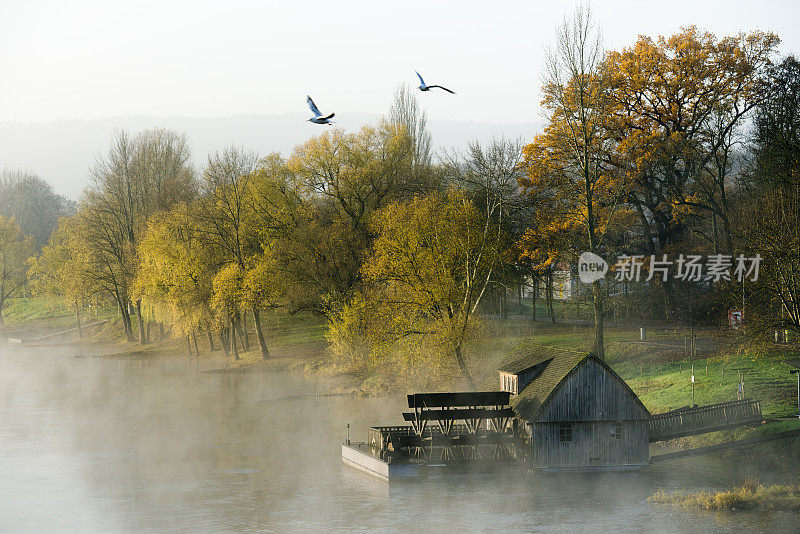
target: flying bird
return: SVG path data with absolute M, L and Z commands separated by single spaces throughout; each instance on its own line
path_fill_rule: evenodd
M 332 113 L 324 117 L 319 110 L 310 96 L 307 96 L 307 103 L 314 116 L 314 117 L 307 120 L 316 124 L 333 124 L 330 120 L 336 114 Z
M 418 88 L 422 91 L 428 91 L 433 88 L 438 88 L 455 95 L 455 92 L 440 85 L 427 85 L 424 81 L 421 75 L 416 71 L 415 71 L 419 79 L 421 84 Z

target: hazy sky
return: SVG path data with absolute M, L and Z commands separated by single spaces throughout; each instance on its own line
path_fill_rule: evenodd
M 556 23 L 575 6 L 573 2 L 495 1 L 424 2 L 286 1 L 71 1 L 0 0 L 0 121 L 44 121 L 63 118 L 80 119 L 137 115 L 198 117 L 305 112 L 305 94 L 312 94 L 322 111 L 384 113 L 394 89 L 400 82 L 416 83 L 415 68 L 431 83 L 441 83 L 459 92 L 456 96 L 433 92 L 423 95 L 425 107 L 433 120 L 470 119 L 495 122 L 538 120 L 538 93 L 544 48 L 552 39 Z M 594 1 L 592 6 L 608 49 L 631 45 L 638 34 L 667 35 L 692 23 L 721 35 L 758 29 L 776 31 L 783 40 L 781 53 L 800 51 L 800 2 L 737 1 Z

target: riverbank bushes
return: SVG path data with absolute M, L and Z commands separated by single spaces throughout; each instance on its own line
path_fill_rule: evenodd
M 720 510 L 743 511 L 747 510 L 786 511 L 800 512 L 800 485 L 777 485 L 765 486 L 757 483 L 749 482 L 736 487 L 731 490 L 715 491 L 704 491 L 691 493 L 681 492 L 668 493 L 660 490 L 648 498 L 648 502 L 662 504 L 666 504 L 688 508 L 695 508 L 705 510 Z

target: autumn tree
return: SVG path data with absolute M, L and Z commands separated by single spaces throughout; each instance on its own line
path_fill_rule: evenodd
M 202 328 L 208 335 L 217 324 L 212 309 L 212 282 L 218 260 L 202 238 L 202 231 L 198 228 L 195 213 L 196 206 L 192 203 L 182 203 L 175 206 L 169 211 L 159 213 L 151 217 L 139 246 L 139 265 L 133 292 L 153 309 L 158 319 L 170 325 L 174 332 L 186 338 L 194 338 L 197 329 Z
M 91 252 L 90 261 L 98 285 L 111 295 L 119 306 L 126 336 L 130 342 L 134 339 L 130 314 L 131 291 L 137 267 L 137 250 L 150 216 L 179 202 L 189 200 L 195 196 L 196 190 L 188 143 L 184 136 L 165 130 L 149 130 L 132 138 L 124 131 L 116 135 L 106 156 L 98 161 L 91 171 L 93 182 L 84 194 L 79 213 L 83 228 L 83 235 Z M 139 328 L 139 342 L 144 343 L 146 338 L 140 299 L 136 299 L 135 306 Z
M 253 313 L 256 325 L 256 335 L 264 357 L 269 356 L 260 319 L 260 310 L 275 308 L 291 301 L 295 306 L 302 307 L 304 299 L 294 297 L 307 292 L 294 275 L 297 271 L 291 259 L 295 247 L 291 240 L 308 221 L 308 211 L 298 191 L 298 185 L 282 156 L 273 153 L 261 160 L 249 183 L 246 223 L 252 230 L 252 238 L 258 244 L 244 266 L 242 297 Z
M 34 254 L 34 247 L 32 238 L 25 235 L 13 219 L 0 215 L 0 326 L 4 325 L 3 311 L 8 299 L 18 294 L 27 281 L 26 273 L 27 267 L 27 260 Z
M 468 336 L 476 308 L 488 282 L 490 271 L 497 258 L 493 240 L 487 234 L 481 213 L 463 195 L 453 190 L 446 194 L 435 193 L 403 203 L 393 203 L 378 211 L 373 218 L 373 227 L 377 235 L 371 254 L 363 268 L 367 284 L 363 306 L 357 298 L 354 304 L 367 317 L 364 323 L 372 332 L 373 337 L 391 341 L 409 336 L 429 336 L 453 356 L 466 382 L 474 389 L 475 383 L 463 354 L 464 343 Z
M 249 342 L 246 332 L 246 315 L 242 314 L 242 285 L 244 275 L 253 257 L 262 251 L 258 241 L 258 230 L 254 224 L 251 198 L 253 177 L 258 168 L 259 160 L 257 154 L 234 147 L 230 147 L 209 157 L 203 176 L 203 197 L 198 206 L 198 224 L 207 246 L 218 251 L 219 263 L 216 276 L 222 276 L 215 283 L 214 298 L 226 305 L 216 307 L 217 312 L 224 315 L 233 333 L 239 332 L 242 348 L 248 351 Z M 261 331 L 258 303 L 252 300 L 250 309 L 253 313 L 257 331 Z M 263 358 L 268 357 L 269 353 L 262 333 L 257 337 Z M 238 346 L 234 344 L 234 355 L 238 358 Z M 224 270 L 225 276 L 219 275 Z
M 35 294 L 52 299 L 62 299 L 75 309 L 76 327 L 81 338 L 83 335 L 80 314 L 86 300 L 98 290 L 91 284 L 92 274 L 88 270 L 90 266 L 90 254 L 80 234 L 81 226 L 79 220 L 74 217 L 60 219 L 57 227 L 38 255 L 29 259 L 28 278 Z
M 714 245 L 714 249 L 732 252 L 729 196 L 731 192 L 734 148 L 741 140 L 741 126 L 764 97 L 763 73 L 779 41 L 776 35 L 762 32 L 744 33 L 719 39 L 712 34 L 691 26 L 668 38 L 640 37 L 634 46 L 609 54 L 606 63 L 608 78 L 613 87 L 609 94 L 614 104 L 608 110 L 616 139 L 615 162 L 630 181 L 627 200 L 636 209 L 644 238 L 639 244 L 647 254 L 653 254 L 681 241 L 689 230 L 694 230 Z M 711 234 L 704 233 L 701 224 L 705 220 L 710 220 Z
M 584 249 L 595 254 L 603 253 L 603 237 L 614 220 L 621 193 L 621 186 L 609 164 L 609 156 L 613 143 L 606 122 L 610 108 L 608 77 L 603 65 L 603 53 L 588 10 L 577 9 L 572 20 L 567 20 L 559 27 L 555 47 L 548 53 L 542 105 L 550 113 L 545 131 L 525 147 L 525 176 L 519 181 L 531 197 L 541 204 L 539 224 L 550 234 L 566 231 L 582 236 Z M 594 353 L 600 357 L 604 356 L 603 290 L 599 279 L 592 284 L 595 326 Z
M 411 173 L 414 145 L 409 142 L 407 130 L 384 121 L 379 127 L 363 127 L 359 133 L 348 134 L 340 130 L 335 130 L 314 138 L 297 147 L 286 163 L 299 203 L 293 203 L 293 222 L 277 253 L 288 277 L 304 290 L 297 296 L 301 307 L 331 317 L 352 298 L 361 281 L 361 267 L 373 239 L 369 224 L 371 216 L 382 207 L 399 198 L 407 197 L 415 176 Z

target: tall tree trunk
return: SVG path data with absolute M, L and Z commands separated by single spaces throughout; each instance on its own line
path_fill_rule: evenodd
M 592 285 L 592 289 L 594 300 L 595 335 L 593 352 L 598 358 L 603 359 L 605 358 L 604 347 L 604 321 L 603 312 L 602 289 L 600 285 L 600 280 L 596 280 Z
M 263 331 L 260 321 L 260 314 L 255 304 L 252 304 L 252 310 L 257 336 L 258 343 L 261 353 L 263 359 L 267 359 L 271 356 L 265 342 Z
M 733 255 L 732 231 L 731 229 L 730 220 L 726 212 L 720 216 L 723 223 L 724 236 L 725 240 L 727 254 Z
M 120 307 L 120 311 L 122 318 L 123 326 L 127 341 L 132 342 L 135 340 L 133 336 L 132 329 L 132 325 L 130 316 L 130 312 L 127 300 L 120 299 L 119 302 Z
M 546 301 L 549 315 L 553 324 L 555 324 L 555 317 L 553 303 L 554 305 L 553 284 L 553 274 L 552 269 L 547 273 L 546 284 Z
M 716 213 L 712 212 L 711 216 L 712 220 L 712 226 L 713 234 L 712 232 L 713 240 L 713 246 L 714 254 L 719 254 L 720 247 L 719 246 L 718 236 L 717 221 L 717 217 Z
M 209 344 L 209 351 L 212 352 L 216 350 L 212 334 L 210 330 L 206 331 Z
M 191 358 L 192 356 L 192 349 L 190 336 L 187 334 L 186 338 L 187 344 L 187 358 Z
M 231 317 L 230 322 L 230 332 L 231 346 L 234 360 L 239 360 L 239 353 L 237 345 L 237 336 L 235 324 L 233 317 Z
M 462 354 L 461 346 L 460 345 L 455 348 L 455 356 L 460 369 L 464 377 L 467 381 L 472 391 L 477 391 L 477 387 L 467 366 Z
M 228 338 L 227 327 L 224 326 L 220 328 L 219 335 L 221 344 L 226 358 L 230 358 L 230 347 Z
M 239 314 L 238 313 L 232 317 L 233 333 L 235 337 L 238 333 L 239 345 L 243 350 L 247 351 L 246 344 L 246 336 L 243 330 Z
M 191 333 L 192 341 L 194 346 L 195 354 L 198 358 L 199 356 L 199 350 L 195 331 L 192 329 Z
M 523 287 L 521 279 L 517 285 L 517 300 L 518 308 L 517 315 L 523 315 L 522 305 L 523 299 Z
M 83 334 L 80 316 L 79 302 L 77 298 L 75 299 L 76 317 L 76 327 L 78 332 L 79 338 L 79 339 L 83 339 Z
M 243 339 L 243 346 L 245 351 L 250 351 L 250 344 L 247 323 L 247 314 L 245 313 L 241 315 L 241 319 L 238 321 L 241 327 L 241 335 Z
M 539 282 L 538 277 L 532 275 L 532 290 L 531 313 L 531 318 L 532 322 L 536 322 L 537 318 L 537 312 L 536 308 L 537 302 L 538 290 Z
M 145 336 L 146 341 L 149 345 L 150 341 L 150 337 L 151 325 L 152 321 L 147 321 Z
M 141 299 L 137 299 L 135 307 L 136 307 L 136 315 L 138 323 L 139 337 L 139 344 L 143 346 L 146 342 L 144 323 L 143 323 L 141 307 Z
M 500 295 L 501 315 L 502 319 L 508 319 L 508 306 L 507 293 L 507 289 L 503 284 L 500 289 L 501 292 Z
M 595 335 L 593 352 L 595 356 L 602 360 L 605 360 L 604 343 L 604 336 L 603 297 L 602 293 L 601 280 L 595 280 L 592 285 L 594 309 Z M 587 193 L 587 198 L 589 199 L 587 211 L 588 226 L 589 252 L 597 254 L 597 241 L 595 233 L 595 221 L 592 214 L 593 209 L 593 205 L 591 201 L 591 194 Z M 588 184 L 588 169 L 586 177 Z M 664 243 L 667 241 L 659 241 L 659 243 Z
M 118 313 L 121 320 L 124 332 L 126 339 L 129 338 L 128 333 L 127 324 L 125 319 L 125 315 L 123 305 L 119 299 L 118 300 Z

